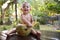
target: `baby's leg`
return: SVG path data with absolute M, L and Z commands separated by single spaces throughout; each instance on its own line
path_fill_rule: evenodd
M 14 28 L 10 30 L 5 34 L 9 35 L 16 32 L 16 28 Z
M 42 40 L 40 39 L 41 35 L 41 32 L 40 31 L 36 31 L 37 37 L 38 40 Z
M 16 28 L 14 28 L 10 30 L 6 33 L 5 34 L 7 35 L 6 40 L 8 40 L 11 35 L 9 35 L 16 32 Z
M 41 40 L 40 39 L 41 34 L 40 31 L 37 31 L 33 29 L 31 29 L 32 31 L 31 32 L 36 39 L 37 37 L 37 40 Z
M 36 32 L 32 27 L 31 32 L 33 35 L 36 35 Z

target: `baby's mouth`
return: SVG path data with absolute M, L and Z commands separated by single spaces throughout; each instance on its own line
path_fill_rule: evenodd
M 29 10 L 25 10 L 23 11 L 27 11 Z

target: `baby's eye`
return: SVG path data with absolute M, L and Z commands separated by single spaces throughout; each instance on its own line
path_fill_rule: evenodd
M 29 8 L 29 6 L 26 7 Z
M 25 8 L 25 6 L 22 7 Z

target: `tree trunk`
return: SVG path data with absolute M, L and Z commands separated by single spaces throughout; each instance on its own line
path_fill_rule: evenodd
M 14 1 L 15 5 L 15 9 L 16 19 L 17 22 L 17 0 Z
M 3 15 L 2 11 L 2 7 L 1 9 L 1 22 L 0 23 L 2 26 L 3 22 L 3 18 L 2 13 Z

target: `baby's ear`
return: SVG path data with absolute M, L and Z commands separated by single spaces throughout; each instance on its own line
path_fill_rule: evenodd
M 31 8 L 30 9 L 31 11 Z
M 22 10 L 22 8 L 19 9 Z
M 22 11 L 22 8 L 19 9 Z

